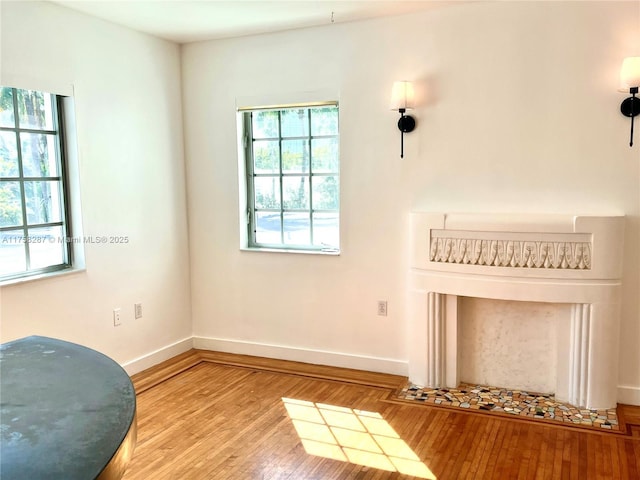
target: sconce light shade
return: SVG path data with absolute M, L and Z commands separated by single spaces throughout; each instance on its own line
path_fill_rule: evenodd
M 412 82 L 406 81 L 395 81 L 392 88 L 390 107 L 391 110 L 400 111 L 400 109 L 408 110 L 414 108 L 415 104 L 415 96 Z
M 620 110 L 623 115 L 631 118 L 630 148 L 633 146 L 634 117 L 640 114 L 640 98 L 636 97 L 639 91 L 640 83 L 640 57 L 626 57 L 623 61 L 620 73 L 620 86 L 619 90 L 626 93 L 630 93 L 632 96 L 625 99 L 620 106 Z
M 415 105 L 415 97 L 413 85 L 410 81 L 397 81 L 393 84 L 391 96 L 390 109 L 400 112 L 400 118 L 397 123 L 398 128 L 401 132 L 401 158 L 403 158 L 403 138 L 404 134 L 413 131 L 416 125 L 415 119 L 409 115 L 405 115 L 406 110 L 413 109 Z
M 640 57 L 626 57 L 623 61 L 620 73 L 620 91 L 628 92 L 635 87 L 640 87 Z

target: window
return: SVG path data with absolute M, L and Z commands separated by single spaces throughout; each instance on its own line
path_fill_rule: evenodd
M 71 265 L 66 207 L 66 192 L 64 150 L 63 146 L 62 97 L 43 92 L 4 87 L 0 87 L 0 282 L 63 269 Z
M 291 250 L 311 250 L 333 252 L 339 251 L 339 136 L 337 103 L 251 110 L 242 112 L 243 120 L 247 186 L 248 248 L 271 248 Z

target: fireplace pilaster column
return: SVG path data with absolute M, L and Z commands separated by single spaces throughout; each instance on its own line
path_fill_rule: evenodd
M 434 388 L 448 387 L 454 388 L 459 384 L 458 373 L 458 297 L 454 295 L 447 295 L 435 292 L 428 292 L 427 297 L 426 362 L 425 385 Z
M 430 387 L 435 388 L 444 386 L 445 372 L 445 342 L 446 320 L 445 316 L 446 308 L 445 295 L 434 292 L 428 292 L 427 321 L 427 371 L 426 384 Z
M 572 307 L 570 324 L 569 379 L 569 395 L 568 402 L 573 405 L 579 406 L 583 406 L 587 405 L 587 395 L 589 387 L 588 382 L 588 377 L 590 357 L 589 353 L 590 347 L 590 333 L 591 305 L 587 304 L 574 304 Z

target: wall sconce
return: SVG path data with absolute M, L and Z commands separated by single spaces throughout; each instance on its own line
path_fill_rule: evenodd
M 631 118 L 630 148 L 633 144 L 634 117 L 640 114 L 640 98 L 636 97 L 638 93 L 640 85 L 640 57 L 628 57 L 623 60 L 620 75 L 620 87 L 619 91 L 624 92 L 628 92 L 633 95 L 625 99 L 622 103 L 620 109 L 622 114 Z
M 392 88 L 390 109 L 397 111 L 401 114 L 397 124 L 401 134 L 401 158 L 403 158 L 403 137 L 404 133 L 408 133 L 414 130 L 416 125 L 415 119 L 409 115 L 405 115 L 406 111 L 414 108 L 415 98 L 413 84 L 407 81 L 395 81 Z

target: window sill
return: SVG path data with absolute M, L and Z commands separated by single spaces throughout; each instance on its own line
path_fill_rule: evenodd
M 17 285 L 41 280 L 49 279 L 57 277 L 71 275 L 87 271 L 85 267 L 78 267 L 74 268 L 72 267 L 61 270 L 34 275 L 21 277 L 2 281 L 0 279 L 0 288 L 4 287 Z
M 335 250 L 328 250 L 324 251 L 320 250 L 307 250 L 270 248 L 252 247 L 241 247 L 240 250 L 248 252 L 261 252 L 274 253 L 297 254 L 319 255 L 332 256 L 340 256 L 341 253 L 339 249 Z

